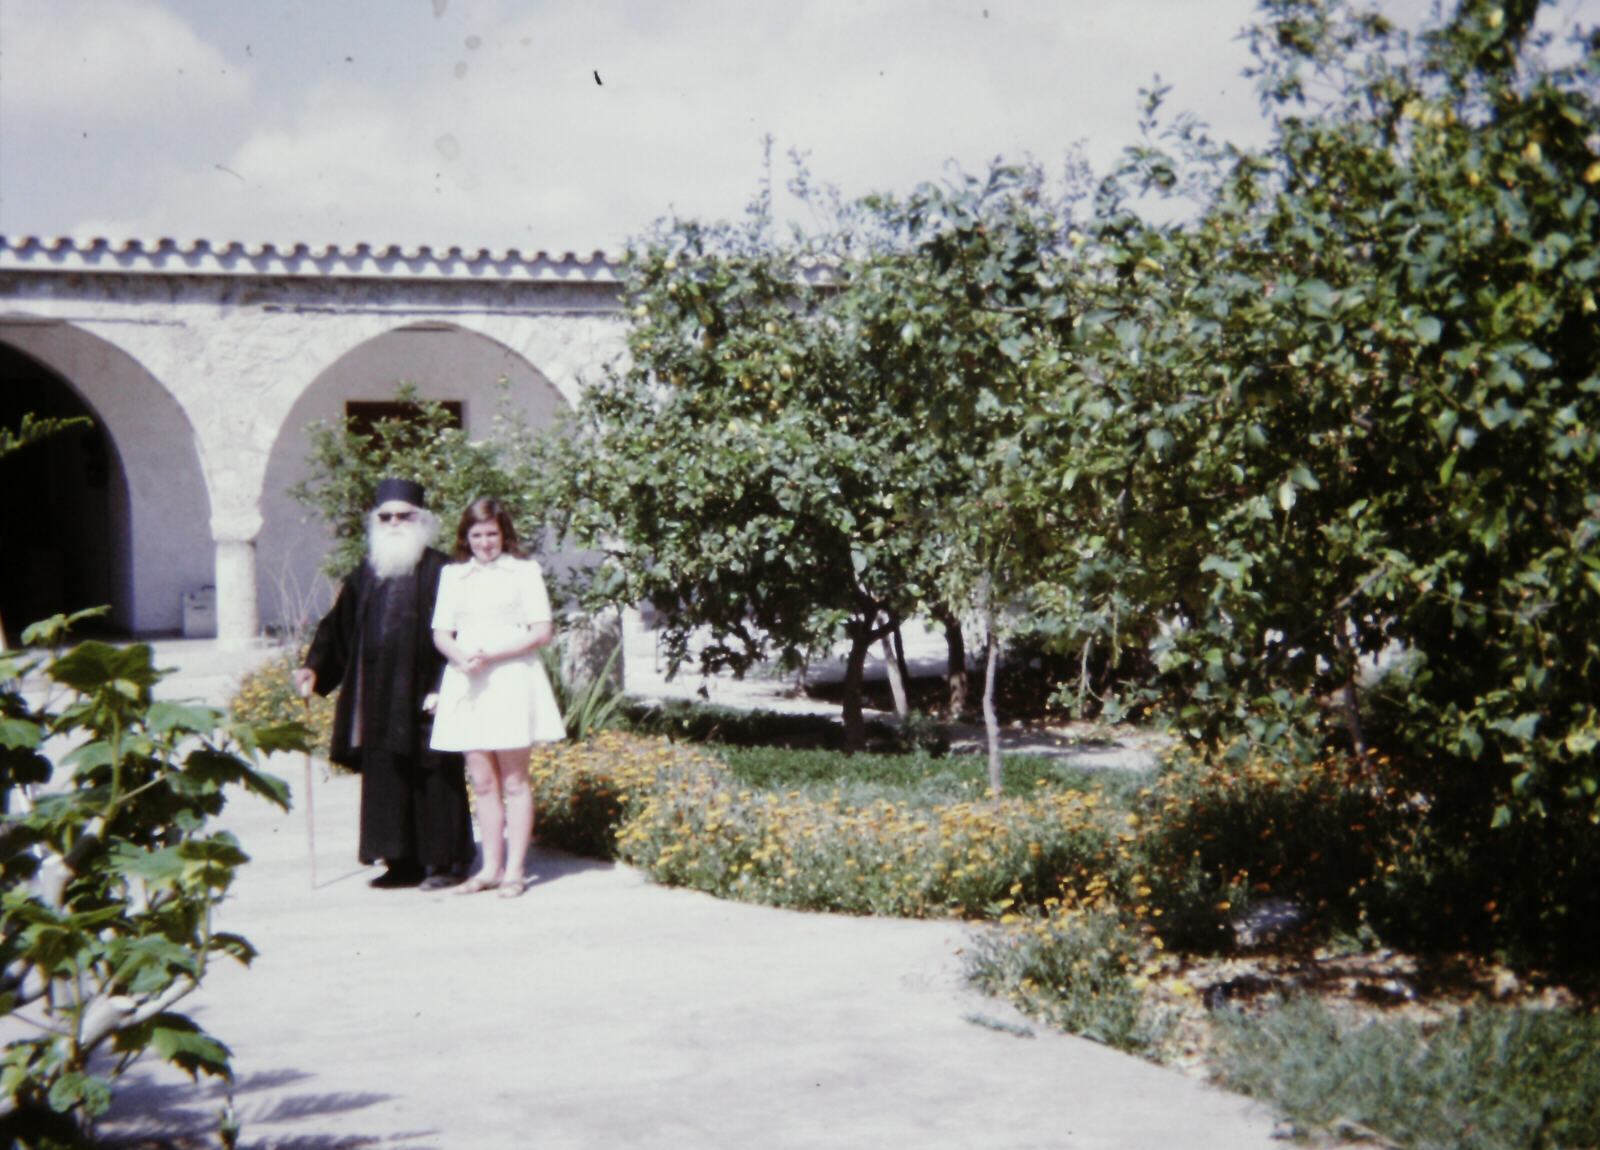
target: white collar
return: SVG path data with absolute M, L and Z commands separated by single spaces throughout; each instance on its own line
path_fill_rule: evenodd
M 495 559 L 485 563 L 478 560 L 474 557 L 469 557 L 463 564 L 465 577 L 481 572 L 489 572 L 508 565 L 514 561 L 513 557 L 505 552 L 501 552 Z

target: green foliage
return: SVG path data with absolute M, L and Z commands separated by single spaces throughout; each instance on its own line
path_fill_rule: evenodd
M 1517 963 L 1577 971 L 1591 968 L 1597 950 L 1587 924 L 1600 912 L 1600 897 L 1589 878 L 1600 863 L 1600 846 L 1586 821 L 1548 819 L 1492 828 L 1478 780 L 1456 773 L 1427 774 L 1384 759 L 1360 760 L 1343 753 L 1306 762 L 1269 757 L 1244 740 L 1216 759 L 1179 755 L 1128 805 L 1135 822 L 1122 843 L 1122 872 L 1141 875 L 1142 907 L 1173 946 L 1198 953 L 1226 950 L 1236 943 L 1232 925 L 1265 901 L 1293 902 L 1299 923 L 1284 945 L 1311 944 L 1337 935 L 1370 938 L 1418 952 L 1497 954 Z
M 591 857 L 616 859 L 619 833 L 653 789 L 661 775 L 706 769 L 707 760 L 693 750 L 677 747 L 662 739 L 639 738 L 613 729 L 584 742 L 536 745 L 531 752 L 530 773 L 537 813 L 537 833 L 541 843 Z
M 561 650 L 559 644 L 550 644 L 541 649 L 541 658 L 563 716 L 568 739 L 577 742 L 585 741 L 600 731 L 616 724 L 622 713 L 626 700 L 613 673 L 622 650 L 619 642 L 600 671 L 586 678 L 574 681 L 564 670 Z
M 703 669 L 745 669 L 773 652 L 792 665 L 845 632 L 859 651 L 884 632 L 881 613 L 904 614 L 916 603 L 906 571 L 908 540 L 884 529 L 894 516 L 893 494 L 907 468 L 907 432 L 881 414 L 858 387 L 844 348 L 824 314 L 823 295 L 791 276 L 790 252 L 737 248 L 735 237 L 682 223 L 628 263 L 626 293 L 637 321 L 629 334 L 632 368 L 612 375 L 586 392 L 571 453 L 547 469 L 566 478 L 571 529 L 581 541 L 607 550 L 619 560 L 609 592 L 619 601 L 651 601 L 664 615 L 663 641 L 674 669 L 690 657 L 689 636 L 703 628 L 711 640 L 694 655 Z
M 1163 937 L 1179 948 L 1204 952 L 1232 947 L 1235 940 L 1229 925 L 1254 904 L 1269 898 L 1292 900 L 1304 909 L 1307 930 L 1323 937 L 1334 932 L 1356 933 L 1363 925 L 1384 874 L 1397 858 L 1402 807 L 1349 758 L 1326 758 L 1310 764 L 1279 763 L 1256 755 L 1206 763 L 1183 757 L 1171 765 L 1154 786 L 1143 792 L 1135 808 L 1138 826 L 1127 847 L 1128 864 L 1146 877 L 1151 892 L 1145 901 L 1159 919 Z
M 1417 1150 L 1533 1150 L 1541 1147 L 1593 1145 L 1600 1119 L 1600 1017 L 1571 1011 L 1516 1007 L 1482 1007 L 1429 1026 L 1405 1021 L 1372 1021 L 1358 1027 L 1339 1020 L 1314 999 L 1295 999 L 1257 1019 L 1226 1011 L 1217 1017 L 1220 1069 L 1227 1085 L 1271 1102 L 1300 1125 L 1370 1138 L 1375 1133 L 1385 1144 Z
M 1138 980 L 1151 947 L 1115 907 L 1103 906 L 1033 919 L 1006 932 L 982 936 L 968 963 L 972 979 L 990 993 L 1009 996 L 1028 1012 L 1062 1029 L 1126 1051 L 1145 1052 L 1161 1040 L 1161 1019 L 1147 1009 Z
M 761 197 L 745 227 L 674 220 L 630 253 L 624 294 L 632 311 L 628 366 L 586 393 L 570 455 L 548 469 L 567 477 L 572 528 L 581 540 L 609 550 L 617 566 L 608 593 L 627 601 L 650 600 L 664 615 L 663 639 L 674 667 L 693 656 L 703 669 L 745 669 L 771 654 L 791 666 L 842 637 L 849 640 L 844 700 L 847 740 L 861 744 L 860 667 L 869 646 L 915 610 L 964 603 L 1026 557 L 1010 540 L 1022 534 L 1007 508 L 1007 485 L 1050 482 L 1017 455 L 1028 413 L 1050 374 L 1029 370 L 1057 353 L 1024 341 L 1025 332 L 1065 333 L 1068 323 L 1043 274 L 1040 253 L 1062 226 L 1038 200 L 1042 181 L 1035 171 L 996 167 L 987 178 L 922 189 L 904 202 L 875 196 L 847 206 L 831 202 L 819 234 L 779 236 Z M 1048 525 L 1028 507 L 1025 517 L 1031 538 Z M 696 630 L 711 641 L 690 651 Z
M 41 418 L 25 412 L 17 429 L 0 428 L 0 458 L 48 436 L 77 427 L 92 426 L 92 420 L 84 415 L 64 418 Z
M 653 599 L 666 614 L 674 658 L 688 658 L 691 629 L 711 629 L 702 665 L 745 667 L 769 648 L 791 661 L 842 634 L 858 656 L 881 625 L 917 609 L 976 608 L 993 634 L 1021 618 L 1085 670 L 1065 695 L 1081 708 L 1162 708 L 1198 746 L 1235 737 L 1370 750 L 1358 672 L 1364 659 L 1393 646 L 1409 650 L 1417 668 L 1408 708 L 1381 733 L 1392 756 L 1457 763 L 1498 798 L 1490 818 L 1600 816 L 1600 740 L 1589 703 L 1600 629 L 1596 469 L 1600 327 L 1592 284 L 1600 260 L 1595 41 L 1580 42 L 1574 64 L 1548 66 L 1524 19 L 1472 5 L 1416 40 L 1338 0 L 1269 2 L 1254 41 L 1276 136 L 1259 154 L 1216 146 L 1191 120 L 1162 121 L 1160 92 L 1150 94 L 1140 142 L 1082 215 L 1078 181 L 1053 185 L 1016 166 L 838 207 L 813 237 L 777 238 L 761 201 L 746 230 L 676 221 L 638 247 L 629 266 L 631 366 L 591 394 L 573 467 L 575 514 L 586 537 L 613 543 L 619 596 Z M 1197 197 L 1198 219 L 1154 227 L 1129 206 L 1144 192 Z M 1146 683 L 1119 685 L 1114 676 L 1146 671 Z M 1338 693 L 1337 712 L 1310 705 Z
M 0 1119 L 23 1144 L 41 1144 L 85 1127 L 108 1106 L 115 1081 L 139 1055 L 150 1051 L 193 1075 L 229 1076 L 228 1050 L 173 1007 L 200 984 L 213 955 L 249 961 L 254 951 L 244 939 L 212 928 L 211 911 L 247 858 L 231 834 L 207 828 L 235 786 L 287 806 L 288 788 L 252 765 L 254 755 L 304 746 L 305 730 L 297 725 L 259 727 L 232 723 L 212 708 L 152 699 L 151 689 L 160 678 L 149 647 L 84 642 L 55 657 L 15 651 L 0 652 L 0 806 L 6 813 L 0 832 L 0 1010 L 29 1027 L 0 1055 Z M 58 617 L 30 629 L 30 640 L 58 641 L 68 621 Z M 20 684 L 27 675 L 43 675 L 48 697 L 36 705 L 21 693 Z M 115 1056 L 106 1069 L 91 1069 L 91 1057 L 104 1049 Z
M 358 431 L 350 421 L 336 427 L 314 422 L 308 429 L 310 474 L 289 493 L 332 526 L 337 545 L 322 567 L 331 578 L 339 579 L 359 565 L 365 553 L 366 521 L 378 481 L 391 475 L 421 482 L 442 529 L 439 547 L 448 554 L 454 546 L 454 530 L 460 515 L 475 497 L 492 496 L 508 508 L 523 544 L 537 549 L 542 542 L 547 510 L 542 471 L 535 462 L 534 439 L 504 393 L 491 436 L 475 442 L 464 429 L 451 427 L 451 417 L 441 403 L 420 397 L 413 385 L 402 383 L 396 390 L 396 401 L 413 406 L 415 419 L 380 419 L 369 434 Z
M 1482 779 L 1452 763 L 1403 761 L 1388 765 L 1386 794 L 1399 808 L 1388 820 L 1395 838 L 1382 850 L 1386 865 L 1362 897 L 1374 929 L 1393 944 L 1427 949 L 1456 948 L 1503 955 L 1513 962 L 1573 970 L 1592 969 L 1600 950 L 1590 926 L 1600 912 L 1600 890 L 1591 879 L 1600 865 L 1600 838 L 1586 812 L 1568 809 L 1494 825 L 1491 814 L 1501 795 L 1484 787 Z
M 1246 740 L 1285 759 L 1319 763 L 1333 744 L 1364 760 L 1397 843 L 1380 880 L 1354 901 L 1435 944 L 1518 945 L 1580 962 L 1595 952 L 1579 936 L 1594 902 L 1584 889 L 1600 795 L 1592 685 L 1600 649 L 1600 492 L 1595 485 L 1600 406 L 1600 326 L 1591 285 L 1600 262 L 1600 114 L 1594 97 L 1600 41 L 1582 41 L 1571 67 L 1548 67 L 1523 22 L 1472 5 L 1417 40 L 1335 1 L 1269 3 L 1254 38 L 1265 99 L 1280 114 L 1274 144 L 1255 156 L 1216 148 L 1181 120 L 1162 141 L 1131 149 L 1121 184 L 1108 184 L 1082 246 L 1086 307 L 1073 351 L 1084 374 L 1063 396 L 1064 409 L 1092 415 L 1092 438 L 1071 447 L 1077 522 L 1096 552 L 1055 593 L 1097 603 L 1109 579 L 1119 600 L 1109 615 L 1129 645 L 1148 645 L 1158 674 L 1136 694 L 1160 707 L 1204 755 Z M 1226 842 L 1253 884 L 1311 885 L 1330 901 L 1343 875 L 1288 874 L 1296 864 L 1244 846 L 1243 827 L 1263 796 L 1226 791 L 1239 824 L 1213 827 L 1192 894 L 1226 901 L 1231 879 L 1217 863 Z M 1126 210 L 1126 193 L 1169 186 L 1205 195 L 1198 221 L 1152 228 Z M 1410 673 L 1369 690 L 1364 661 L 1384 650 L 1404 652 Z M 1084 434 L 1063 418 L 1061 436 Z
M 712 775 L 671 780 L 653 792 L 618 838 L 623 857 L 661 881 L 774 905 L 852 913 L 917 917 L 950 915 L 999 916 L 1018 903 L 1037 904 L 1088 882 L 1109 859 L 1110 836 L 1091 800 L 1058 793 L 1040 793 L 1027 799 L 946 801 L 929 806 L 924 796 L 887 798 L 843 784 L 827 795 L 742 789 Z
M 1245 730 L 1266 739 L 1308 729 L 1307 698 L 1352 690 L 1340 719 L 1363 750 L 1357 660 L 1396 644 L 1417 666 L 1406 708 L 1383 733 L 1393 755 L 1449 762 L 1499 798 L 1500 818 L 1600 814 L 1591 691 L 1600 644 L 1600 578 L 1592 543 L 1600 526 L 1600 494 L 1594 483 L 1600 399 L 1600 327 L 1592 287 L 1600 253 L 1595 84 L 1600 45 L 1587 40 L 1570 68 L 1547 67 L 1522 22 L 1473 4 L 1417 41 L 1336 1 L 1270 3 L 1255 40 L 1264 95 L 1280 115 L 1274 144 L 1258 156 L 1199 147 L 1174 158 L 1149 148 L 1134 151 L 1128 174 L 1156 186 L 1160 171 L 1204 170 L 1215 189 L 1194 226 L 1160 229 L 1140 225 L 1111 195 L 1099 210 L 1088 248 L 1100 289 L 1077 352 L 1105 401 L 1096 433 L 1110 448 L 1105 487 L 1082 523 L 1123 559 L 1124 626 L 1155 640 L 1161 694 L 1185 733 L 1202 742 Z

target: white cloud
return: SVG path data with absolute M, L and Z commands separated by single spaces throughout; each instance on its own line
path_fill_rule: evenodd
M 257 50 L 259 101 L 239 114 L 225 152 L 188 155 L 165 148 L 151 176 L 158 189 L 139 204 L 107 204 L 75 230 L 84 233 L 320 242 L 424 243 L 556 250 L 611 248 L 669 208 L 696 216 L 735 216 L 757 187 L 763 135 L 811 153 L 813 175 L 853 195 L 938 178 L 951 157 L 975 171 L 999 153 L 1016 160 L 1025 151 L 1052 167 L 1080 139 L 1101 164 L 1132 139 L 1137 91 L 1157 72 L 1174 85 L 1173 107 L 1195 109 L 1224 135 L 1260 137 L 1254 96 L 1239 74 L 1247 53 L 1233 38 L 1251 14 L 1251 0 L 1125 0 L 1109 11 L 1097 0 L 795 0 L 783 6 L 751 5 L 745 0 L 504 4 L 447 4 L 445 17 L 389 29 L 378 23 L 350 54 L 385 61 L 380 73 L 334 68 L 318 82 L 288 87 Z M 185 27 L 191 61 L 208 51 Z M 150 13 L 148 0 L 126 0 L 126 7 Z
M 0 104 L 7 133 L 24 133 L 57 127 L 82 128 L 142 123 L 202 120 L 242 104 L 249 95 L 250 75 L 200 38 L 189 25 L 153 0 L 13 0 L 0 6 L 0 46 L 5 63 L 0 72 Z

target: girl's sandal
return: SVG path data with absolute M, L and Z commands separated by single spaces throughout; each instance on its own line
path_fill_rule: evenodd
M 500 881 L 487 879 L 480 875 L 468 880 L 456 887 L 452 893 L 456 895 L 466 895 L 478 893 L 493 889 L 500 885 Z
M 519 897 L 525 892 L 525 882 L 521 880 L 508 878 L 498 884 L 498 895 L 504 899 L 511 899 Z

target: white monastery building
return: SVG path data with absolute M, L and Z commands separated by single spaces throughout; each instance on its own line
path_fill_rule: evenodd
M 91 416 L 94 429 L 52 437 L 0 461 L 0 617 L 13 641 L 25 623 L 59 611 L 109 603 L 111 628 L 126 635 L 215 634 L 223 646 L 247 646 L 265 629 L 323 608 L 328 600 L 315 572 L 331 545 L 328 529 L 285 493 L 306 474 L 307 427 L 393 401 L 399 381 L 411 382 L 424 397 L 458 404 L 468 435 L 487 435 L 506 381 L 511 401 L 533 429 L 547 425 L 624 348 L 617 268 L 608 258 L 368 247 L 322 248 L 0 237 L 0 426 L 16 428 L 23 413 Z

